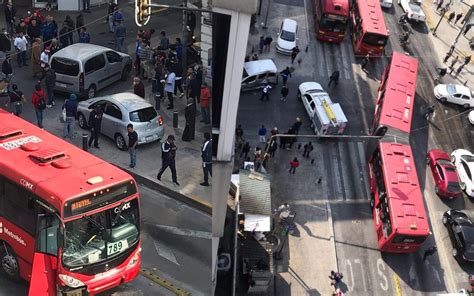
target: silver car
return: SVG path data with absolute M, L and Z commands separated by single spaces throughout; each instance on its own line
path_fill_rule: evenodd
M 134 128 L 138 135 L 138 145 L 157 141 L 162 139 L 164 134 L 163 118 L 156 111 L 153 106 L 143 99 L 135 94 L 127 92 L 94 98 L 79 102 L 78 107 L 79 126 L 84 129 L 88 129 L 88 122 L 89 116 L 96 106 L 100 106 L 104 111 L 101 128 L 101 133 L 109 138 L 114 139 L 116 147 L 121 150 L 126 150 L 128 145 L 128 137 L 127 126 L 129 123 L 133 124 Z
M 86 99 L 95 97 L 97 91 L 119 80 L 126 81 L 129 74 L 132 68 L 132 61 L 129 55 L 99 45 L 80 43 L 76 43 L 60 50 L 51 57 L 50 64 L 56 73 L 56 78 L 55 91 L 69 93 L 73 92 L 80 95 Z

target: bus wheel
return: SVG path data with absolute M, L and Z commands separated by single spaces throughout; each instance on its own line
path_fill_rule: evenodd
M 121 150 L 125 150 L 126 148 L 126 144 L 124 139 L 122 135 L 118 134 L 116 134 L 115 137 L 115 143 L 117 148 Z
M 9 278 L 12 280 L 16 281 L 20 279 L 19 266 L 17 258 L 15 253 L 4 241 L 2 246 L 1 244 L 0 247 L 0 264 L 2 272 Z

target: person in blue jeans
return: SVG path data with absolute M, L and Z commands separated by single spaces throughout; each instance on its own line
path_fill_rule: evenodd
M 123 52 L 124 41 L 126 32 L 126 29 L 121 20 L 117 20 L 118 25 L 116 26 L 114 34 L 115 38 L 116 48 L 117 51 L 122 52 Z
M 74 135 L 74 130 L 75 122 L 77 118 L 77 97 L 75 94 L 71 94 L 67 100 L 65 102 L 62 109 L 65 109 L 66 113 L 66 119 L 64 125 L 64 130 L 63 137 L 72 139 Z
M 128 147 L 130 158 L 130 163 L 129 167 L 133 169 L 136 165 L 136 153 L 138 141 L 138 137 L 137 133 L 133 129 L 133 124 L 129 124 L 127 125 L 128 135 L 128 139 L 129 139 L 128 143 Z

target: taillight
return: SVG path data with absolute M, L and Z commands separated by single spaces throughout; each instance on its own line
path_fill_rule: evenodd
M 160 126 L 163 125 L 163 117 L 162 116 L 158 116 L 157 122 L 159 126 L 160 124 Z
M 84 73 L 81 73 L 79 77 L 79 87 L 81 90 L 84 89 Z

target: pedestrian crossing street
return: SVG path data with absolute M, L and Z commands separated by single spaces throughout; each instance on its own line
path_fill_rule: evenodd
M 274 180 L 272 190 L 278 191 L 278 196 L 287 196 L 287 199 L 329 201 L 333 202 L 356 201 L 366 202 L 370 199 L 365 152 L 365 143 L 359 142 L 325 141 L 317 144 L 315 140 L 306 140 L 300 139 L 302 148 L 298 149 L 300 142 L 295 143 L 291 150 L 278 149 L 274 158 L 269 160 L 268 170 Z M 314 149 L 309 158 L 302 158 L 304 144 L 310 141 L 313 143 Z M 294 175 L 289 175 L 289 162 L 296 156 L 300 162 L 300 167 L 298 167 Z M 318 185 L 318 180 L 321 176 L 321 183 Z M 310 164 L 312 159 L 314 159 L 314 163 Z

